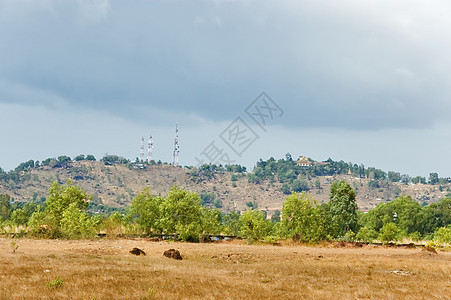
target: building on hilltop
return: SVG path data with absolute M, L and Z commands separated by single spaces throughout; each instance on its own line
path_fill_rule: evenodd
M 303 156 L 301 156 L 297 161 L 297 163 L 296 161 L 297 166 L 305 167 L 309 167 L 313 164 L 307 157 Z
M 304 156 L 300 156 L 296 163 L 297 166 L 303 167 L 320 166 L 329 165 L 330 163 L 326 161 L 327 162 L 318 162 L 310 160 L 310 158 Z

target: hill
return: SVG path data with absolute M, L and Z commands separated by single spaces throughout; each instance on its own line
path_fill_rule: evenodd
M 29 162 L 23 164 L 11 172 L 0 177 L 0 194 L 8 194 L 16 201 L 42 201 L 47 195 L 48 189 L 52 181 L 57 181 L 61 184 L 71 180 L 94 197 L 90 207 L 94 211 L 102 211 L 105 207 L 118 208 L 125 207 L 144 188 L 149 187 L 154 194 L 164 195 L 174 184 L 199 193 L 205 206 L 218 207 L 223 211 L 244 210 L 248 207 L 257 207 L 271 215 L 282 208 L 283 201 L 292 190 L 298 191 L 305 190 L 321 203 L 328 201 L 331 183 L 337 180 L 346 180 L 357 191 L 357 202 L 361 210 L 368 210 L 380 203 L 390 201 L 401 195 L 409 195 L 424 206 L 451 194 L 451 185 L 448 180 L 441 180 L 435 184 L 411 183 L 394 182 L 382 171 L 372 168 L 366 168 L 346 163 L 329 161 L 317 163 L 310 159 L 302 165 L 289 159 L 276 161 L 272 158 L 267 161 L 260 160 L 252 172 L 247 172 L 240 166 L 221 167 L 212 165 L 205 165 L 199 168 L 189 167 L 183 168 L 161 163 L 141 164 L 133 164 L 127 161 L 107 160 L 100 161 L 88 160 L 71 160 L 66 157 L 59 157 L 57 163 L 45 162 L 38 164 Z

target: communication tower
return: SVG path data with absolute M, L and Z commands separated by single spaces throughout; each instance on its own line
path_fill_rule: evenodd
M 150 135 L 148 142 L 147 160 L 147 162 L 150 162 L 152 159 L 152 149 L 154 148 L 153 143 L 152 135 Z
M 174 143 L 173 156 L 173 160 L 172 165 L 175 166 L 179 166 L 179 153 L 180 151 L 178 139 L 178 125 L 176 122 L 176 134 Z
M 140 156 L 139 154 L 140 161 L 144 161 L 145 156 L 144 147 L 145 140 L 143 136 L 141 140 L 140 152 Z

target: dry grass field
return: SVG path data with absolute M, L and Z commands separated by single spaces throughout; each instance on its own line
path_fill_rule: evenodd
M 0 299 L 449 299 L 451 295 L 451 252 L 439 252 L 435 254 L 417 249 L 390 248 L 370 246 L 359 248 L 336 248 L 330 245 L 319 246 L 289 245 L 278 246 L 262 245 L 246 245 L 239 241 L 204 244 L 196 244 L 172 242 L 154 242 L 144 239 L 109 239 L 74 241 L 60 240 L 37 240 L 17 239 L 17 249 L 13 254 L 12 239 L 0 238 Z M 184 260 L 169 259 L 163 256 L 163 252 L 171 247 L 180 250 Z M 135 256 L 128 253 L 134 246 L 146 251 L 147 256 Z M 49 287 L 48 283 L 58 278 L 64 281 L 61 287 Z

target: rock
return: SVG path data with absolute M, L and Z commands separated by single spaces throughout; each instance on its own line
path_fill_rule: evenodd
M 179 251 L 179 250 L 174 249 L 170 249 L 168 250 L 167 250 L 162 254 L 166 257 L 175 259 L 180 260 L 182 260 L 183 259 Z
M 138 248 L 133 248 L 130 252 L 131 254 L 139 256 L 140 255 L 146 255 L 146 253 L 142 250 Z

